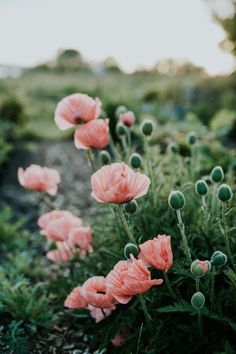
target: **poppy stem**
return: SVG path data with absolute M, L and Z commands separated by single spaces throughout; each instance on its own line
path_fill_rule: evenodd
M 118 210 L 121 222 L 124 228 L 124 229 L 126 232 L 129 239 L 132 243 L 137 244 L 131 231 L 127 223 L 127 221 L 124 213 L 123 206 L 122 204 L 118 204 Z
M 216 271 L 214 266 L 212 266 L 211 281 L 210 299 L 211 303 L 211 311 L 213 311 L 214 307 L 215 290 L 215 281 Z
M 222 224 L 223 228 L 222 231 L 225 240 L 225 244 L 229 259 L 231 263 L 232 267 L 234 271 L 235 273 L 236 271 L 236 269 L 233 260 L 233 258 L 230 246 L 230 242 L 227 230 L 226 212 L 226 205 L 223 201 L 222 204 Z
M 87 149 L 86 151 L 89 163 L 91 167 L 93 172 L 95 171 L 94 158 L 93 153 L 91 149 Z
M 192 262 L 191 254 L 189 248 L 187 238 L 185 232 L 185 226 L 182 220 L 180 209 L 177 209 L 176 211 L 178 222 L 178 226 L 180 230 L 181 235 L 183 244 L 184 252 L 190 263 Z
M 175 299 L 176 299 L 176 296 L 171 286 L 168 275 L 166 272 L 163 272 L 163 274 L 165 281 L 166 285 L 171 296 Z
M 151 333 L 152 327 L 151 323 L 152 319 L 149 313 L 148 312 L 145 302 L 145 300 L 142 294 L 138 295 L 138 297 L 140 301 L 145 317 L 148 328 Z
M 198 323 L 199 331 L 199 336 L 202 337 L 202 323 L 201 314 L 201 310 L 199 310 L 201 309 L 197 310 Z

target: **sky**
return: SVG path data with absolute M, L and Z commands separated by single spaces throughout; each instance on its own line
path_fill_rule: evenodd
M 190 60 L 195 64 L 204 67 L 211 75 L 225 73 L 232 69 L 233 63 L 232 57 L 219 48 L 219 42 L 224 39 L 224 31 L 212 19 L 211 13 L 204 0 L 0 0 L 0 64 L 15 64 L 23 66 L 29 66 L 41 63 L 53 58 L 59 49 L 64 48 L 78 49 L 86 59 L 97 62 L 111 56 L 115 58 L 124 70 L 131 71 L 140 66 L 148 68 L 160 60 L 171 58 Z

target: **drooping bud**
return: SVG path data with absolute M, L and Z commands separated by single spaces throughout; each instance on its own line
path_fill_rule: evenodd
M 211 174 L 211 179 L 214 183 L 218 183 L 222 181 L 224 178 L 224 174 L 223 170 L 221 166 L 216 166 L 212 169 Z
M 223 252 L 219 251 L 216 251 L 212 254 L 211 259 L 211 264 L 217 267 L 219 267 L 224 266 L 227 262 L 227 257 Z
M 168 200 L 169 206 L 173 209 L 177 210 L 182 209 L 185 205 L 185 198 L 182 192 L 178 191 L 172 191 L 169 196 Z
M 127 111 L 127 112 L 120 114 L 119 119 L 125 126 L 129 128 L 129 127 L 133 126 L 133 125 L 135 121 L 135 116 L 133 112 L 131 111 Z
M 198 194 L 200 196 L 206 196 L 208 193 L 209 189 L 207 183 L 203 180 L 198 180 L 195 184 L 195 190 L 196 194 Z
M 152 121 L 148 119 L 145 119 L 142 124 L 141 127 L 141 131 L 145 136 L 149 136 L 153 133 L 154 127 L 154 125 Z
M 138 210 L 138 204 L 136 200 L 132 200 L 129 202 L 124 204 L 124 208 L 125 212 L 129 214 L 133 214 L 137 212 Z
M 211 263 L 207 260 L 205 261 L 196 260 L 192 262 L 190 269 L 191 273 L 196 277 L 200 277 L 204 276 L 207 272 L 209 272 L 211 268 Z
M 194 145 L 195 144 L 197 140 L 197 136 L 195 132 L 190 132 L 187 137 L 187 141 L 190 145 Z
M 133 153 L 130 157 L 129 161 L 130 165 L 134 168 L 140 168 L 142 164 L 142 160 L 141 156 L 137 153 Z
M 103 165 L 106 165 L 111 163 L 111 157 L 108 151 L 104 150 L 101 150 L 99 156 L 100 156 L 100 160 Z
M 131 253 L 134 257 L 137 257 L 140 251 L 139 250 L 138 246 L 133 243 L 130 243 L 126 244 L 126 245 L 124 249 L 124 254 L 125 258 L 130 259 L 130 258 Z
M 168 146 L 168 151 L 174 153 L 175 154 L 179 152 L 179 148 L 177 144 L 175 143 L 170 143 Z
M 192 297 L 191 299 L 191 303 L 193 307 L 197 310 L 199 310 L 204 307 L 205 301 L 205 297 L 201 292 L 196 292 Z
M 125 106 L 121 105 L 117 107 L 115 113 L 116 117 L 119 118 L 119 116 L 127 111 L 127 108 Z
M 119 122 L 120 123 L 117 123 L 116 127 L 116 131 L 117 135 L 122 136 L 126 134 L 126 128 L 123 123 Z
M 218 197 L 219 200 L 223 202 L 226 202 L 232 199 L 232 195 L 233 196 L 231 188 L 226 184 L 222 184 L 219 188 L 217 193 Z

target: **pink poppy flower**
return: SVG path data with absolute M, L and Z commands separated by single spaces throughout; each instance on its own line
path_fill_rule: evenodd
M 109 119 L 98 119 L 89 122 L 80 126 L 80 127 L 76 129 L 74 136 L 74 142 L 77 149 L 87 149 L 92 148 L 101 149 L 105 147 L 109 144 Z
M 95 307 L 91 305 L 88 305 L 88 308 L 90 312 L 91 317 L 94 318 L 96 323 L 98 323 L 105 319 L 106 317 L 110 316 L 113 310 L 110 308 L 103 308 L 103 309 Z
M 140 245 L 139 246 L 141 251 L 138 257 L 140 259 L 146 264 L 155 268 L 166 272 L 170 269 L 173 263 L 173 256 L 171 246 L 171 240 L 170 236 L 162 235 L 158 235 L 158 236 L 151 240 L 149 240 Z
M 91 181 L 92 191 L 92 197 L 99 202 L 106 203 L 119 203 L 117 204 L 125 203 L 143 196 L 147 193 L 150 183 L 150 179 L 145 175 L 138 172 L 134 172 L 129 166 L 124 163 L 113 163 L 113 164 L 104 166 L 92 175 Z
M 56 242 L 56 244 L 57 248 L 51 251 L 47 252 L 46 257 L 51 261 L 56 263 L 65 262 L 66 262 L 72 257 L 73 253 L 72 249 L 70 247 L 67 242 Z
M 67 297 L 64 303 L 64 306 L 68 308 L 77 309 L 79 308 L 82 309 L 87 307 L 87 303 L 81 294 L 81 287 L 77 287 L 72 290 L 72 291 Z
M 74 215 L 68 211 L 63 211 L 56 210 L 43 214 L 38 220 L 38 226 L 42 229 L 40 233 L 45 236 L 50 240 L 59 241 L 65 241 L 68 239 L 70 232 L 75 228 L 82 227 L 82 220 Z
M 82 122 L 87 122 L 98 118 L 100 114 L 101 110 L 101 103 L 98 98 L 94 99 L 86 94 L 76 93 L 62 99 L 57 105 L 54 118 L 56 124 L 60 130 L 66 130 L 75 125 Z
M 135 116 L 133 112 L 132 111 L 128 111 L 124 113 L 119 116 L 119 119 L 125 126 L 130 127 L 134 124 L 135 120 Z
M 18 178 L 19 182 L 24 188 L 39 191 L 46 191 L 49 195 L 53 196 L 57 195 L 58 185 L 60 182 L 60 176 L 57 170 L 39 166 L 38 165 L 33 164 L 24 170 L 22 167 L 18 168 Z
M 80 249 L 80 255 L 84 255 L 87 251 L 89 253 L 93 252 L 93 249 L 91 244 L 92 242 L 92 233 L 90 228 L 88 227 L 80 227 L 72 230 L 69 235 L 68 242 L 70 244 L 74 246 L 78 246 Z
M 152 279 L 149 271 L 145 265 L 142 260 L 137 260 L 131 255 L 131 261 L 119 261 L 115 266 L 113 270 L 107 275 L 106 280 L 108 292 L 110 292 L 117 301 L 123 304 L 127 303 L 131 300 L 134 295 L 141 294 L 147 291 L 154 285 L 158 285 L 162 284 L 163 280 L 161 279 Z
M 114 303 L 114 299 L 111 293 L 107 292 L 106 282 L 106 278 L 102 276 L 95 276 L 90 278 L 82 285 L 81 289 L 81 293 L 87 303 L 96 307 L 103 308 L 109 308 L 113 309 L 115 308 Z
M 209 270 L 209 261 L 203 260 L 205 261 L 199 261 L 199 264 L 202 269 L 204 272 L 205 273 L 207 273 Z

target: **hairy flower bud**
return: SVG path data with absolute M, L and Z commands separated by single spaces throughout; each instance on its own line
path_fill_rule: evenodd
M 137 153 L 133 153 L 130 157 L 129 161 L 130 165 L 134 168 L 140 168 L 142 164 L 142 160 L 141 156 Z
M 170 143 L 168 146 L 168 151 L 174 153 L 175 154 L 179 152 L 179 148 L 177 144 L 175 143 Z
M 142 124 L 141 127 L 141 132 L 146 136 L 150 136 L 152 133 L 154 129 L 154 125 L 152 121 L 148 119 L 145 119 Z
M 99 155 L 100 156 L 100 160 L 103 165 L 106 165 L 111 163 L 111 157 L 109 153 L 110 152 L 105 151 L 107 150 L 102 150 Z
M 219 200 L 223 202 L 226 202 L 232 199 L 232 191 L 230 187 L 226 184 L 222 184 L 219 188 L 217 193 L 218 197 Z
M 185 205 L 185 198 L 182 192 L 178 191 L 172 191 L 169 196 L 168 200 L 169 206 L 173 209 L 177 210 L 182 209 Z
M 204 261 L 197 260 L 193 261 L 191 265 L 190 270 L 193 275 L 197 277 L 201 277 L 205 275 L 206 273 L 210 271 L 211 267 L 211 263 L 208 261 Z
M 137 212 L 138 210 L 138 204 L 136 200 L 133 200 L 129 202 L 124 204 L 124 208 L 125 212 L 127 212 L 129 214 L 133 214 Z
M 119 116 L 127 111 L 127 108 L 125 106 L 121 105 L 117 107 L 115 113 L 116 117 L 119 118 Z
M 216 166 L 212 169 L 211 174 L 211 180 L 216 183 L 217 183 L 221 182 L 224 178 L 224 174 L 223 170 L 221 166 Z
M 194 145 L 195 144 L 197 140 L 197 136 L 195 132 L 190 132 L 187 137 L 187 141 L 190 145 Z
M 124 254 L 125 258 L 130 259 L 130 258 L 131 253 L 134 257 L 137 257 L 140 251 L 139 250 L 138 246 L 137 246 L 133 243 L 130 243 L 126 244 L 126 245 L 124 249 Z
M 205 301 L 205 297 L 201 292 L 196 292 L 192 297 L 191 299 L 191 303 L 193 307 L 197 310 L 199 310 L 204 307 Z
M 117 135 L 122 136 L 126 134 L 126 128 L 124 124 L 119 122 L 120 123 L 117 123 L 116 127 L 116 131 Z
M 208 193 L 209 189 L 207 183 L 203 180 L 198 180 L 195 184 L 195 190 L 196 194 L 198 194 L 200 196 L 206 196 Z
M 223 252 L 219 251 L 216 251 L 212 254 L 211 259 L 211 264 L 217 267 L 219 267 L 224 266 L 227 262 L 227 257 Z

